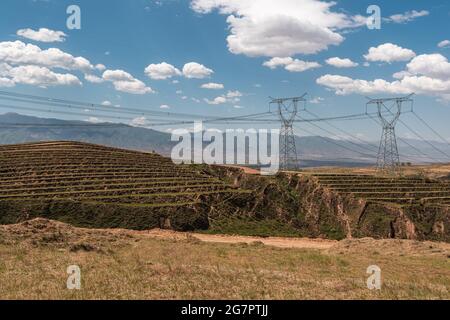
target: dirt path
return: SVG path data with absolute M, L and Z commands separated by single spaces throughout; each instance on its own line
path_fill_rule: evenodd
M 261 243 L 268 246 L 272 246 L 280 248 L 297 248 L 320 249 L 329 249 L 339 241 L 320 239 L 298 238 L 266 237 L 268 238 L 244 236 L 216 235 L 193 233 L 186 233 L 167 230 L 153 229 L 142 233 L 154 238 L 165 239 L 183 240 L 189 238 L 197 239 L 204 242 L 217 243 L 223 243 L 232 244 L 245 243 L 249 244 L 254 243 Z
M 243 166 L 235 165 L 223 165 L 221 166 L 228 167 L 241 169 L 245 172 L 244 173 L 252 175 L 258 175 L 260 174 L 260 170 L 255 169 Z

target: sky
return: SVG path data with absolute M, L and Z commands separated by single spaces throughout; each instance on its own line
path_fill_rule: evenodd
M 269 97 L 291 97 L 307 93 L 307 109 L 322 117 L 331 117 L 365 112 L 367 96 L 374 98 L 406 95 L 414 92 L 414 110 L 445 138 L 450 139 L 450 61 L 450 2 L 442 0 L 431 1 L 397 0 L 380 1 L 258 0 L 101 0 L 80 1 L 47 0 L 1 0 L 0 5 L 0 90 L 42 96 L 104 104 L 120 115 L 123 108 L 193 114 L 211 117 L 229 117 L 269 111 Z M 372 121 L 335 122 L 353 135 L 372 140 L 378 139 L 381 129 Z M 95 122 L 113 120 L 90 115 L 91 110 L 85 109 L 86 116 L 57 115 L 47 112 L 21 111 L 0 106 L 0 113 L 15 111 L 24 114 Z M 380 29 L 369 28 L 366 21 L 372 13 L 367 11 L 372 4 L 380 9 Z M 437 138 L 409 114 L 401 117 L 429 139 Z M 67 12 L 70 5 L 77 5 L 80 11 L 80 28 L 74 28 L 73 11 Z M 136 117 L 125 121 L 133 125 L 145 125 L 154 121 L 149 117 Z M 399 126 L 397 135 L 409 138 L 412 133 Z M 331 136 L 313 127 L 304 127 L 316 134 Z

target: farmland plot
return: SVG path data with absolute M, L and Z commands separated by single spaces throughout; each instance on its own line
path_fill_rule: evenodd
M 211 198 L 217 196 L 245 192 L 225 183 L 219 179 L 193 171 L 187 167 L 173 164 L 171 160 L 154 153 L 144 153 L 76 142 L 45 142 L 18 145 L 0 146 L 0 223 L 11 223 L 39 216 L 51 217 L 81 226 L 102 227 L 128 227 L 139 229 L 154 227 L 167 227 L 182 229 L 204 228 L 208 226 L 207 209 L 203 205 Z

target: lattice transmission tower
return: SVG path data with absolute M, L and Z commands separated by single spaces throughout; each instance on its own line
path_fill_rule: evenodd
M 278 109 L 277 110 L 281 123 L 280 138 L 280 167 L 282 170 L 291 169 L 296 169 L 299 165 L 294 133 L 293 128 L 293 124 L 299 110 L 299 103 L 305 103 L 306 101 L 305 97 L 306 93 L 302 96 L 289 98 L 271 98 L 271 104 L 276 104 Z
M 400 161 L 395 130 L 395 127 L 402 113 L 402 107 L 405 102 L 414 103 L 411 98 L 412 94 L 405 97 L 393 98 L 369 99 L 366 106 L 366 113 L 369 105 L 376 105 L 377 109 L 377 115 L 380 121 L 382 128 L 382 132 L 377 159 L 377 170 L 393 174 L 397 173 L 400 168 Z

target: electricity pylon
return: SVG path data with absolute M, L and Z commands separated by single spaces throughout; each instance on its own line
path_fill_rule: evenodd
M 377 170 L 392 174 L 396 174 L 400 168 L 400 161 L 395 130 L 395 126 L 401 116 L 402 110 L 402 106 L 404 102 L 412 102 L 411 96 L 414 94 L 411 94 L 405 97 L 393 98 L 370 99 L 366 106 L 366 113 L 367 111 L 367 106 L 372 105 L 372 104 L 377 106 L 377 114 L 382 126 L 382 134 L 377 159 Z M 388 103 L 392 103 L 390 107 L 385 106 Z
M 298 106 L 299 102 L 306 102 L 306 92 L 303 96 L 288 98 L 270 98 L 273 100 L 269 103 L 278 105 L 278 113 L 281 122 L 280 139 L 280 168 L 285 170 L 288 169 L 295 169 L 299 167 L 298 159 L 293 128 L 293 124 L 298 112 Z

